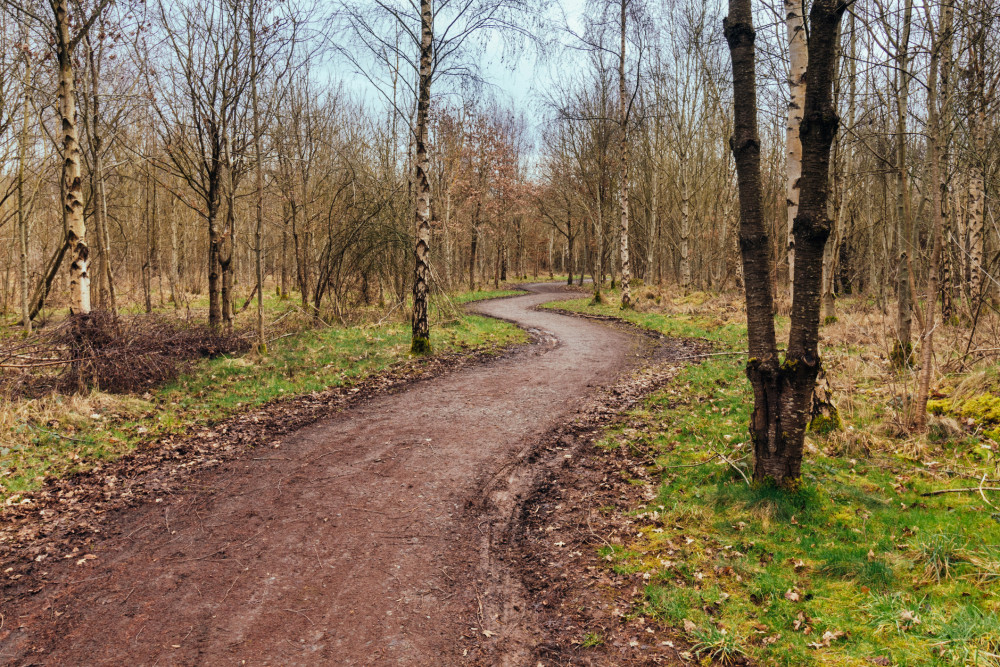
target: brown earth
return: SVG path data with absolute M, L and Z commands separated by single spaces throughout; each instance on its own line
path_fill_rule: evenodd
M 127 508 L 92 509 L 88 520 L 100 527 L 75 541 L 70 527 L 35 537 L 62 535 L 45 549 L 14 549 L 0 595 L 0 660 L 13 665 L 346 665 L 557 664 L 573 661 L 577 628 L 557 608 L 567 602 L 593 608 L 574 622 L 621 618 L 621 604 L 597 599 L 592 536 L 571 533 L 565 543 L 588 548 L 576 586 L 562 581 L 553 589 L 544 549 L 558 548 L 531 538 L 539 508 L 551 515 L 553 492 L 575 498 L 562 521 L 568 527 L 592 524 L 592 505 L 605 493 L 628 499 L 587 454 L 590 434 L 671 373 L 654 376 L 625 373 L 658 349 L 668 359 L 690 353 L 690 347 L 679 343 L 659 344 L 634 332 L 531 308 L 566 295 L 559 287 L 539 285 L 529 295 L 477 304 L 479 311 L 516 322 L 534 334 L 535 343 L 506 356 L 415 383 L 405 391 L 356 401 L 354 407 L 217 464 L 147 488 L 148 498 Z M 598 664 L 674 661 L 673 654 L 643 634 L 644 646 L 610 641 L 606 649 L 583 659 Z M 633 630 L 624 622 L 612 635 L 622 637 Z M 574 456 L 589 462 L 573 473 Z M 39 554 L 27 566 L 23 554 Z

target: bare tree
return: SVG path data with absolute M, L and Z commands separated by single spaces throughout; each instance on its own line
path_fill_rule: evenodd
M 745 369 L 754 393 L 754 407 L 749 429 L 754 450 L 754 480 L 790 489 L 799 484 L 804 438 L 815 381 L 821 365 L 818 349 L 819 313 L 823 250 L 831 229 L 827 209 L 830 149 L 839 121 L 832 104 L 832 87 L 839 23 L 847 5 L 839 0 L 814 0 L 810 13 L 810 33 L 805 101 L 800 132 L 803 149 L 803 170 L 800 185 L 801 199 L 795 223 L 796 261 L 791 325 L 785 358 L 780 363 L 776 340 L 770 277 L 769 236 L 761 214 L 760 141 L 757 126 L 757 101 L 753 19 L 750 0 L 730 0 L 725 32 L 732 56 L 735 114 L 734 133 L 731 142 L 739 179 L 741 217 L 740 242 L 744 266 L 750 355 Z

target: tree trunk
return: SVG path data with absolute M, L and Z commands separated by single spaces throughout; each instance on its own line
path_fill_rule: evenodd
M 796 261 L 791 327 L 785 361 L 779 364 L 773 316 L 773 297 L 770 280 L 770 242 L 763 218 L 755 73 L 754 32 L 750 0 L 731 0 L 724 30 L 732 58 L 734 89 L 734 134 L 731 143 L 737 169 L 741 213 L 740 245 L 744 268 L 748 324 L 749 354 L 746 371 L 754 393 L 754 407 L 749 430 L 754 450 L 754 481 L 792 489 L 799 485 L 802 455 L 812 393 L 821 364 L 818 352 L 819 311 L 822 256 L 831 225 L 828 214 L 830 148 L 839 123 L 832 104 L 832 85 L 839 21 L 846 7 L 835 0 L 815 0 L 812 7 L 806 94 L 800 133 L 803 157 L 799 207 L 794 226 Z
M 478 212 L 479 206 L 477 202 L 475 213 L 473 215 L 471 230 L 470 252 L 469 259 L 469 288 L 471 292 L 476 292 L 476 267 L 479 237 L 478 218 Z
M 689 243 L 691 227 L 690 216 L 690 194 L 687 173 L 687 158 L 686 153 L 682 156 L 682 163 L 680 167 L 681 183 L 681 218 L 680 241 L 680 285 L 686 292 L 691 286 L 692 280 L 691 276 L 690 253 Z
M 628 135 L 629 106 L 626 97 L 625 68 L 626 31 L 627 25 L 626 21 L 628 0 L 620 0 L 620 42 L 619 65 L 619 128 L 621 171 L 620 175 L 619 194 L 621 215 L 619 232 L 621 271 L 621 308 L 626 309 L 632 307 L 631 290 L 631 272 L 629 254 L 629 158 Z
M 58 64 L 58 110 L 60 115 L 63 155 L 62 177 L 64 204 L 62 208 L 63 220 L 70 252 L 70 314 L 87 314 L 91 311 L 89 261 L 89 250 L 86 240 L 86 231 L 82 196 L 81 155 L 79 142 L 70 28 L 67 0 L 53 0 L 51 4 L 54 13 Z
M 896 144 L 896 208 L 898 253 L 897 274 L 897 329 L 892 358 L 893 365 L 899 368 L 909 366 L 911 358 L 912 293 L 910 287 L 910 250 L 912 246 L 913 236 L 906 162 L 906 122 L 908 111 L 908 94 L 910 81 L 908 47 L 913 5 L 912 0 L 905 0 L 902 34 L 900 40 L 900 50 L 897 60 L 897 78 L 898 82 Z
M 659 163 L 658 146 L 653 149 L 656 154 L 650 167 L 652 171 L 651 178 L 651 196 L 646 253 L 646 264 L 642 279 L 647 286 L 654 282 L 654 264 L 656 256 L 656 246 L 658 225 Z M 658 140 L 659 124 L 657 117 L 654 130 Z
M 416 192 L 416 243 L 414 255 L 415 263 L 413 293 L 412 338 L 411 351 L 416 354 L 425 354 L 431 351 L 427 307 L 428 296 L 429 250 L 431 202 L 427 142 L 427 126 L 430 101 L 433 58 L 433 18 L 431 0 L 420 0 L 421 14 L 421 34 L 417 109 L 415 127 L 415 152 L 414 177 Z
M 944 143 L 941 115 L 938 105 L 939 96 L 947 102 L 949 98 L 948 86 L 950 77 L 951 41 L 953 6 L 949 0 L 944 0 L 941 7 L 940 26 L 934 37 L 931 53 L 930 70 L 928 84 L 928 124 L 927 153 L 930 175 L 929 183 L 932 197 L 931 222 L 931 236 L 932 252 L 928 271 L 920 352 L 921 362 L 917 385 L 917 395 L 912 411 L 912 426 L 920 432 L 926 428 L 927 413 L 926 409 L 933 367 L 933 337 L 936 326 L 936 303 L 939 285 L 939 271 L 942 249 L 942 195 L 947 186 L 943 177 L 941 147 Z M 943 74 L 939 91 L 939 73 L 942 69 Z
M 985 268 L 983 264 L 984 252 L 985 182 L 987 159 L 987 110 L 986 89 L 988 56 L 985 52 L 987 43 L 986 29 L 974 18 L 971 24 L 976 26 L 970 40 L 970 74 L 973 99 L 972 105 L 973 111 L 969 120 L 971 126 L 972 148 L 969 164 L 969 191 L 967 226 L 968 250 L 968 277 L 970 313 L 974 316 L 984 295 L 983 276 Z
M 802 148 L 799 130 L 802 120 L 803 106 L 806 90 L 806 83 L 808 56 L 803 11 L 804 3 L 799 0 L 784 0 L 790 61 L 789 80 L 789 99 L 786 122 L 786 185 L 787 207 L 787 259 L 789 275 L 790 293 L 794 299 L 795 243 L 793 226 L 798 212 L 800 192 L 800 179 L 802 171 Z
M 258 93 L 258 80 L 259 76 L 256 47 L 256 29 L 255 2 L 249 3 L 248 22 L 251 69 L 251 98 L 253 118 L 253 133 L 255 168 L 255 209 L 256 217 L 254 255 L 255 261 L 256 319 L 257 351 L 262 354 L 266 353 L 266 342 L 264 337 L 263 314 L 263 210 L 263 170 L 261 146 L 261 132 Z
M 32 329 L 32 319 L 30 311 L 30 299 L 28 253 L 28 221 L 25 208 L 26 204 L 24 194 L 25 164 L 29 134 L 28 112 L 30 97 L 30 89 L 25 85 L 22 106 L 22 125 L 18 149 L 17 196 L 17 213 L 19 252 L 21 304 L 22 322 L 26 334 L 30 334 Z M 31 60 L 26 58 L 25 84 L 29 78 L 27 68 Z

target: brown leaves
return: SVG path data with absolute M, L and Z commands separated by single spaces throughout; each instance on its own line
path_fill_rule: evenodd
M 796 587 L 787 590 L 784 594 L 784 598 L 792 602 L 799 602 L 801 599 L 801 591 Z
M 833 641 L 846 637 L 846 633 L 837 629 L 836 631 L 829 631 L 825 632 L 819 641 L 807 644 L 807 646 L 814 649 L 818 649 L 830 646 Z

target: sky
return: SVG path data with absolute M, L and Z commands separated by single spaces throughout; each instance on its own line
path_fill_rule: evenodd
M 483 95 L 494 97 L 518 110 L 523 110 L 531 126 L 536 125 L 533 121 L 541 115 L 540 98 L 554 66 L 566 66 L 565 57 L 549 58 L 547 62 L 539 59 L 533 47 L 525 45 L 515 53 L 505 52 L 501 36 L 493 35 L 476 63 L 485 83 Z M 384 98 L 363 75 L 341 61 L 332 64 L 329 70 L 330 78 L 342 80 L 350 91 L 374 107 L 383 107 L 386 103 Z M 572 30 L 579 31 L 581 27 L 585 0 L 557 0 L 550 12 L 550 20 L 559 24 L 568 23 Z M 453 87 L 443 81 L 434 93 L 439 94 Z

